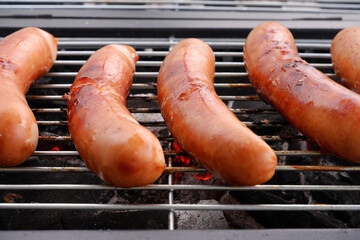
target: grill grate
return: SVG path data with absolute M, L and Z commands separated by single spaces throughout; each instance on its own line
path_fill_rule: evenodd
M 343 2 L 335 1 L 310 0 L 296 1 L 289 0 L 285 1 L 252 1 L 230 0 L 226 1 L 192 0 L 150 0 L 146 1 L 142 0 L 133 1 L 125 0 L 108 1 L 104 0 L 76 0 L 62 1 L 58 0 L 54 1 L 44 0 L 0 0 L 0 3 L 4 9 L 22 9 L 30 7 L 36 9 L 81 9 L 122 10 L 159 10 L 182 11 L 229 11 L 244 12 L 248 11 L 271 12 L 296 12 L 311 13 L 315 12 L 332 13 L 358 13 L 360 8 L 356 0 Z
M 109 43 L 129 44 L 137 50 L 140 58 L 128 101 L 132 113 L 140 123 L 151 129 L 166 131 L 166 127 L 156 103 L 156 79 L 158 70 L 169 49 L 181 39 L 170 37 L 168 38 L 59 38 L 59 56 L 52 70 L 32 86 L 27 96 L 30 105 L 38 120 L 40 132 L 47 132 L 40 136 L 38 149 L 30 159 L 20 167 L 0 168 L 0 191 L 4 193 L 14 192 L 61 191 L 92 191 L 120 191 L 129 192 L 144 191 L 167 192 L 167 197 L 163 202 L 133 203 L 113 203 L 75 202 L 64 202 L 60 199 L 52 199 L 42 202 L 0 203 L 0 209 L 61 210 L 100 210 L 123 211 L 141 211 L 148 210 L 168 212 L 168 229 L 172 230 L 176 228 L 176 222 L 174 211 L 183 210 L 198 211 L 237 211 L 241 210 L 250 211 L 360 211 L 360 204 L 339 203 L 309 204 L 296 203 L 292 204 L 207 204 L 183 202 L 174 195 L 181 191 L 204 191 L 209 192 L 224 191 L 228 192 L 255 191 L 269 192 L 274 191 L 308 191 L 331 192 L 360 191 L 360 185 L 321 185 L 317 184 L 305 185 L 300 183 L 291 185 L 277 182 L 250 187 L 229 186 L 222 184 L 209 185 L 206 181 L 199 181 L 195 184 L 176 183 L 176 174 L 202 173 L 207 171 L 197 166 L 180 166 L 174 163 L 174 157 L 187 155 L 183 151 L 173 151 L 170 146 L 173 141 L 172 136 L 159 136 L 163 146 L 168 165 L 162 178 L 157 182 L 149 186 L 130 189 L 117 188 L 101 183 L 73 183 L 65 179 L 56 180 L 52 183 L 41 182 L 41 177 L 33 182 L 12 182 L 8 174 L 20 175 L 30 173 L 39 175 L 44 174 L 71 175 L 71 179 L 82 179 L 83 174 L 94 175 L 78 160 L 79 156 L 72 143 L 67 129 L 66 114 L 66 101 L 62 97 L 68 90 L 78 70 L 91 53 Z M 221 98 L 242 121 L 272 146 L 279 158 L 279 165 L 276 169 L 277 174 L 284 172 L 334 172 L 343 175 L 360 171 L 360 167 L 333 157 L 325 153 L 304 148 L 308 139 L 297 132 L 272 108 L 255 95 L 254 91 L 247 78 L 242 57 L 243 39 L 203 38 L 214 50 L 216 58 L 216 69 L 215 88 Z M 301 56 L 332 78 L 336 79 L 331 67 L 329 49 L 331 40 L 307 39 L 297 39 L 297 45 L 301 52 Z M 292 142 L 299 143 L 295 149 L 280 149 Z M 289 135 L 283 135 L 273 129 L 290 129 Z M 321 160 L 330 158 L 332 165 L 327 165 Z M 51 151 L 52 146 L 58 146 L 61 151 Z M 302 164 L 304 158 L 308 164 Z

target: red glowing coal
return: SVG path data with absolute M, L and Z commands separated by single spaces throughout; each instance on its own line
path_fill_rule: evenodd
M 190 165 L 191 159 L 190 157 L 184 156 L 175 156 L 174 160 L 173 161 L 177 163 L 182 164 L 182 166 L 190 166 L 194 167 L 197 165 L 194 165 L 196 164 Z M 212 176 L 212 174 L 208 172 L 204 172 L 200 173 L 194 173 L 194 177 L 199 180 L 209 180 Z M 176 151 L 182 151 L 182 149 L 176 141 L 174 141 L 172 145 L 172 149 Z

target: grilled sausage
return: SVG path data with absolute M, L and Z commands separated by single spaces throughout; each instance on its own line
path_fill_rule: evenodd
M 103 180 L 113 185 L 123 187 L 133 187 L 145 185 L 153 182 L 161 175 L 165 167 L 164 155 L 159 140 L 147 129 L 139 124 L 133 117 L 126 107 L 126 101 L 132 82 L 138 56 L 133 48 L 120 45 L 108 45 L 95 52 L 81 68 L 70 90 L 68 98 L 68 123 L 72 139 L 81 157 L 89 168 Z
M 29 158 L 37 147 L 38 139 L 38 128 L 35 117 L 28 105 L 26 100 L 25 95 L 32 83 L 50 70 L 54 63 L 57 53 L 57 40 L 50 34 L 38 28 L 29 27 L 22 29 L 7 36 L 0 43 L 0 77 L 1 81 L 0 94 L 0 166 L 15 166 L 20 164 Z
M 352 28 L 347 28 L 339 32 L 335 37 L 332 42 L 331 49 L 331 59 L 333 66 L 335 72 L 345 86 L 358 93 L 360 93 L 360 27 L 350 27 Z
M 215 67 L 215 59 L 211 48 L 201 40 L 195 39 L 186 39 L 175 45 L 166 57 L 160 69 L 157 85 L 158 93 L 158 100 L 162 114 L 171 133 L 181 147 L 212 173 L 229 182 L 239 185 L 253 185 L 267 182 L 273 175 L 278 161 L 273 151 L 261 138 L 256 135 L 242 123 L 238 119 L 221 100 L 217 95 L 213 86 Z
M 246 40 L 244 48 L 244 62 L 249 75 L 249 78 L 257 93 L 275 108 L 295 127 L 305 135 L 313 140 L 323 149 L 348 160 L 360 163 L 360 131 L 357 127 L 360 123 L 360 96 L 332 80 L 300 58 L 292 35 L 289 30 L 280 24 L 273 22 L 267 22 L 259 25 L 252 30 Z

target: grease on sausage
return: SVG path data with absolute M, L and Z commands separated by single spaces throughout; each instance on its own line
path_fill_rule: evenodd
M 336 155 L 351 161 L 360 163 L 360 152 L 359 148 L 360 142 L 358 125 L 360 124 L 360 96 L 332 80 L 300 58 L 292 35 L 288 29 L 276 22 L 267 22 L 259 25 L 252 30 L 246 40 L 244 48 L 244 62 L 249 75 L 249 78 L 257 93 L 279 111 L 294 127 L 317 143 L 322 148 Z
M 123 187 L 131 187 L 142 186 L 154 182 L 162 173 L 166 166 L 161 145 L 155 135 L 136 121 L 126 107 L 126 101 L 132 82 L 138 56 L 133 48 L 121 45 L 108 45 L 95 52 L 81 68 L 70 90 L 68 98 L 68 123 L 72 139 L 81 157 L 89 168 L 103 180 L 113 185 Z
M 15 166 L 20 164 L 29 158 L 37 147 L 38 139 L 38 128 L 35 117 L 28 105 L 26 100 L 25 95 L 32 83 L 50 70 L 54 63 L 57 53 L 57 40 L 50 34 L 38 28 L 31 27 L 20 30 L 11 34 L 0 41 L 0 76 L 1 80 L 0 97 L 0 166 Z
M 335 37 L 332 42 L 331 49 L 331 59 L 333 66 L 333 68 L 336 74 L 345 86 L 358 93 L 360 93 L 360 27 L 352 27 L 341 30 Z
M 201 40 L 195 39 L 186 39 L 175 45 L 166 57 L 160 69 L 157 85 L 158 93 L 158 100 L 162 114 L 171 133 L 181 147 L 199 162 L 203 166 L 216 175 L 229 182 L 239 185 L 253 185 L 266 182 L 272 177 L 277 163 L 277 159 L 273 151 L 266 143 L 243 124 L 228 108 L 217 95 L 213 86 L 215 67 L 215 59 L 211 48 Z

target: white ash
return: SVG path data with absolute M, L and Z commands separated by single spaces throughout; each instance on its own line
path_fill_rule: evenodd
M 279 163 L 277 164 L 282 165 L 286 165 L 286 161 L 287 157 L 285 156 L 279 156 L 278 159 Z M 286 151 L 289 150 L 289 143 L 287 142 L 285 142 L 281 144 L 281 149 L 282 151 Z
M 177 219 L 177 229 L 229 229 L 227 221 L 222 211 L 175 211 L 175 215 Z M 215 200 L 200 200 L 197 204 L 212 205 L 217 205 L 220 203 Z
M 132 113 L 133 117 L 139 122 L 145 121 L 158 122 L 163 122 L 164 120 L 160 113 Z

